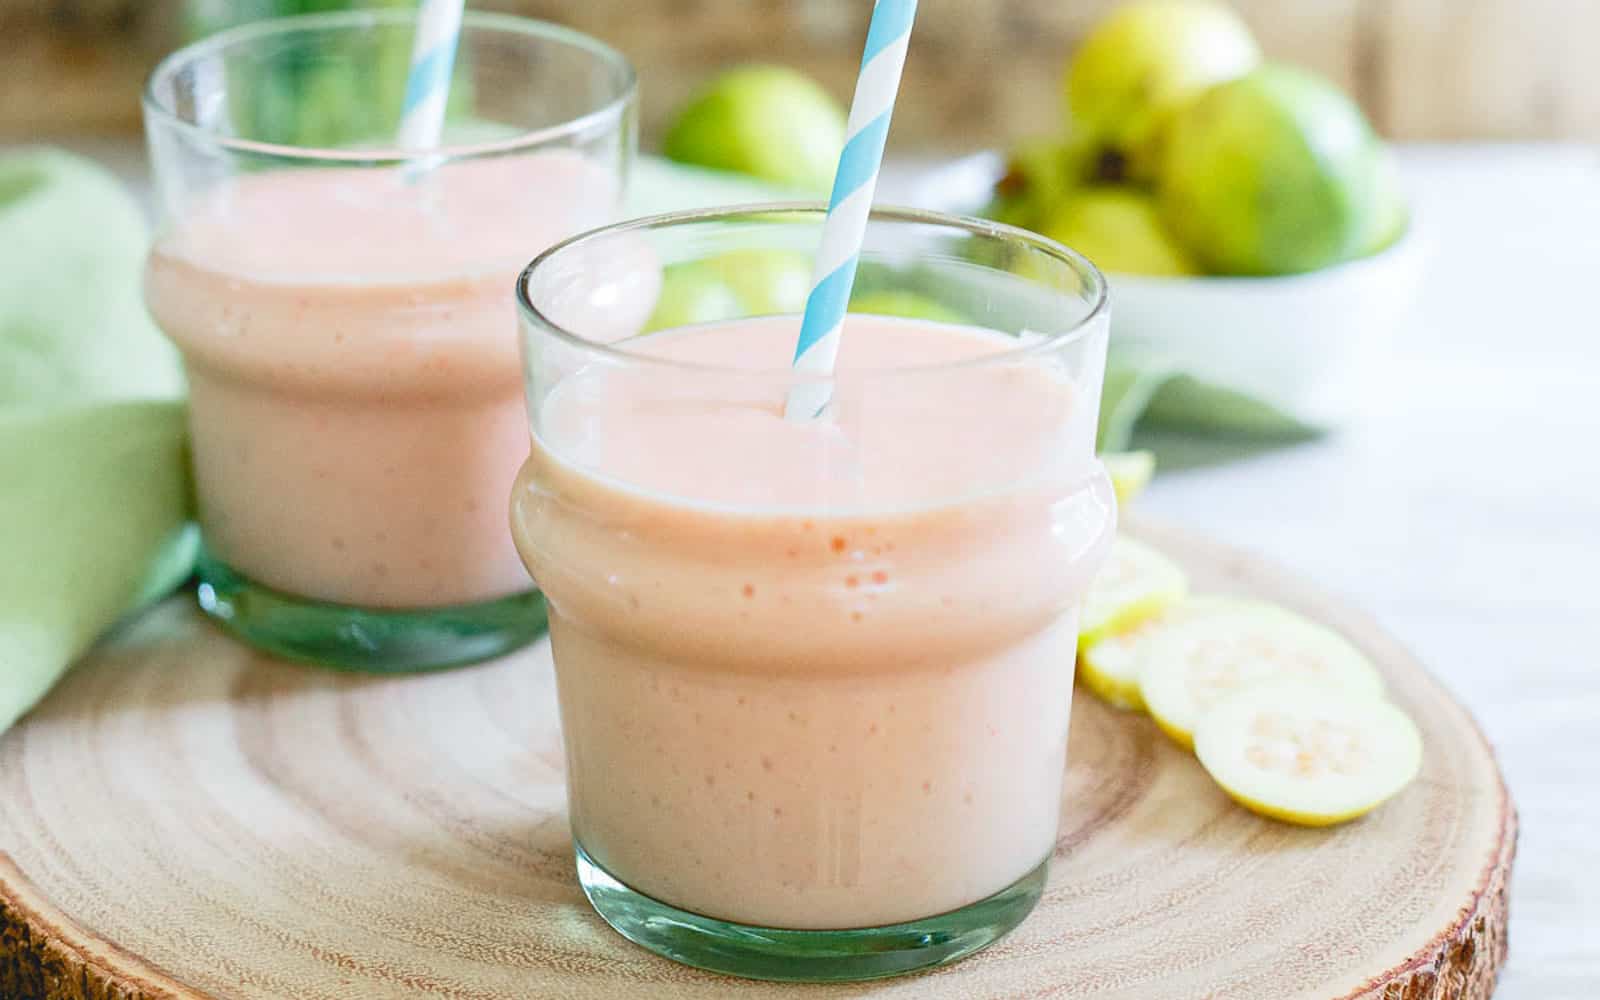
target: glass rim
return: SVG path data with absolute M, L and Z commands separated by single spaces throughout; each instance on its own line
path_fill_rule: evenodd
M 156 94 L 156 88 L 185 66 L 229 47 L 291 32 L 372 27 L 387 23 L 415 23 L 420 17 L 415 10 L 360 9 L 304 14 L 258 20 L 229 28 L 188 44 L 166 55 L 151 71 L 141 91 L 141 104 L 146 120 L 199 138 L 218 149 L 307 163 L 402 164 L 423 160 L 434 163 L 517 151 L 589 133 L 614 122 L 620 124 L 637 98 L 639 85 L 635 67 L 619 50 L 593 36 L 552 22 L 497 12 L 465 11 L 462 30 L 480 30 L 561 44 L 586 52 L 614 71 L 617 91 L 609 100 L 585 114 L 550 126 L 520 131 L 512 137 L 487 142 L 408 149 L 392 146 L 353 150 L 274 143 L 225 135 L 183 118 Z
M 522 320 L 536 323 L 543 330 L 568 346 L 621 363 L 693 373 L 776 378 L 782 377 L 795 383 L 837 381 L 834 373 L 808 373 L 792 368 L 758 368 L 690 362 L 641 353 L 587 339 L 549 318 L 531 299 L 528 286 L 535 272 L 561 254 L 592 241 L 617 235 L 666 229 L 681 225 L 736 220 L 748 217 L 785 215 L 823 220 L 828 210 L 826 202 L 790 201 L 713 207 L 658 214 L 616 223 L 573 236 L 548 248 L 529 263 L 517 277 L 515 295 Z M 868 223 L 938 226 L 986 239 L 1019 244 L 1061 262 L 1090 283 L 1089 310 L 1067 328 L 1011 348 L 956 361 L 900 364 L 873 368 L 851 368 L 851 377 L 959 371 L 1024 360 L 1077 343 L 1091 334 L 1109 310 L 1109 285 L 1104 275 L 1086 256 L 1056 241 L 1021 228 L 981 218 L 891 205 L 873 206 Z

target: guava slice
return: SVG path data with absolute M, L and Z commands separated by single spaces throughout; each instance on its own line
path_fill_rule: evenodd
M 1414 722 L 1394 705 L 1366 694 L 1334 690 L 1314 681 L 1298 679 L 1271 682 L 1237 691 L 1204 713 L 1195 730 L 1195 749 L 1202 766 L 1231 797 L 1255 813 L 1301 825 L 1328 826 L 1362 816 L 1397 794 L 1417 776 L 1422 762 L 1422 739 Z
M 1357 697 L 1382 698 L 1383 680 L 1365 656 L 1339 634 L 1280 607 L 1254 600 L 1211 602 L 1162 624 L 1141 650 L 1140 690 L 1148 711 L 1164 731 L 1183 747 L 1192 748 L 1195 725 L 1208 711 L 1232 695 L 1253 686 L 1281 680 L 1300 680 Z
M 1141 689 L 1141 676 L 1149 660 L 1150 651 L 1155 641 L 1180 618 L 1192 614 L 1205 614 L 1211 605 L 1229 603 L 1230 598 L 1182 597 L 1163 606 L 1144 618 L 1132 621 L 1124 627 L 1089 643 L 1080 643 L 1078 677 L 1090 691 L 1113 706 L 1132 711 L 1144 711 L 1146 707 Z

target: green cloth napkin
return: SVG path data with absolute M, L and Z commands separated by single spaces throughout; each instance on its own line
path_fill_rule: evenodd
M 29 150 L 0 157 L 0 733 L 35 704 L 69 665 L 122 615 L 170 590 L 191 571 L 194 543 L 189 524 L 181 376 L 175 353 L 151 324 L 140 300 L 140 274 L 148 236 L 141 209 L 110 175 L 92 163 L 54 150 Z

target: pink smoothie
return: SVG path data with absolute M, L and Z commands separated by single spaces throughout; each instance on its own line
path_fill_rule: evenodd
M 417 179 L 389 169 L 302 169 L 247 175 L 214 188 L 180 215 L 152 252 L 146 278 L 147 301 L 158 322 L 184 353 L 190 382 L 195 473 L 206 543 L 219 558 L 261 583 L 299 596 L 367 607 L 418 608 L 481 602 L 525 590 L 531 585 L 505 530 L 504 498 L 528 449 L 512 291 L 515 275 L 534 255 L 560 239 L 610 220 L 619 195 L 613 172 L 573 152 L 551 152 L 453 163 Z
M 850 380 L 867 369 L 978 358 L 1017 344 L 982 330 L 851 316 L 839 360 L 840 386 L 831 420 L 785 423 L 782 387 L 753 380 L 733 386 L 692 372 L 628 369 L 570 375 L 543 404 L 532 454 L 513 492 L 513 534 L 550 603 L 575 835 L 595 861 L 635 889 L 682 908 L 743 924 L 810 929 L 875 926 L 929 916 L 973 903 L 1012 884 L 1049 857 L 1057 830 L 1077 630 L 1075 607 L 1102 558 L 1116 518 L 1108 483 L 1092 452 L 1096 399 L 1040 361 L 949 367 L 940 374 Z M 671 332 L 633 342 L 635 351 L 701 364 L 782 370 L 794 344 L 797 320 L 780 317 Z

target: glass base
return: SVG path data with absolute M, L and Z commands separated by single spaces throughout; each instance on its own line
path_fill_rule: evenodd
M 467 665 L 503 655 L 537 639 L 547 628 L 547 612 L 542 594 L 535 590 L 484 603 L 433 609 L 400 610 L 366 609 L 298 598 L 258 584 L 202 550 L 197 563 L 199 605 L 209 615 L 246 643 L 281 657 L 348 671 L 384 674 L 414 673 Z
M 580 844 L 575 844 L 579 882 L 595 910 L 622 936 L 660 955 L 697 968 L 752 979 L 801 982 L 853 981 L 889 977 L 953 961 L 986 947 L 1019 924 L 1035 908 L 1044 887 L 1048 862 L 1043 862 L 1014 884 L 987 898 L 957 910 L 906 923 L 858 929 L 827 931 L 764 928 L 721 921 L 676 908 L 629 888 L 593 861 Z

